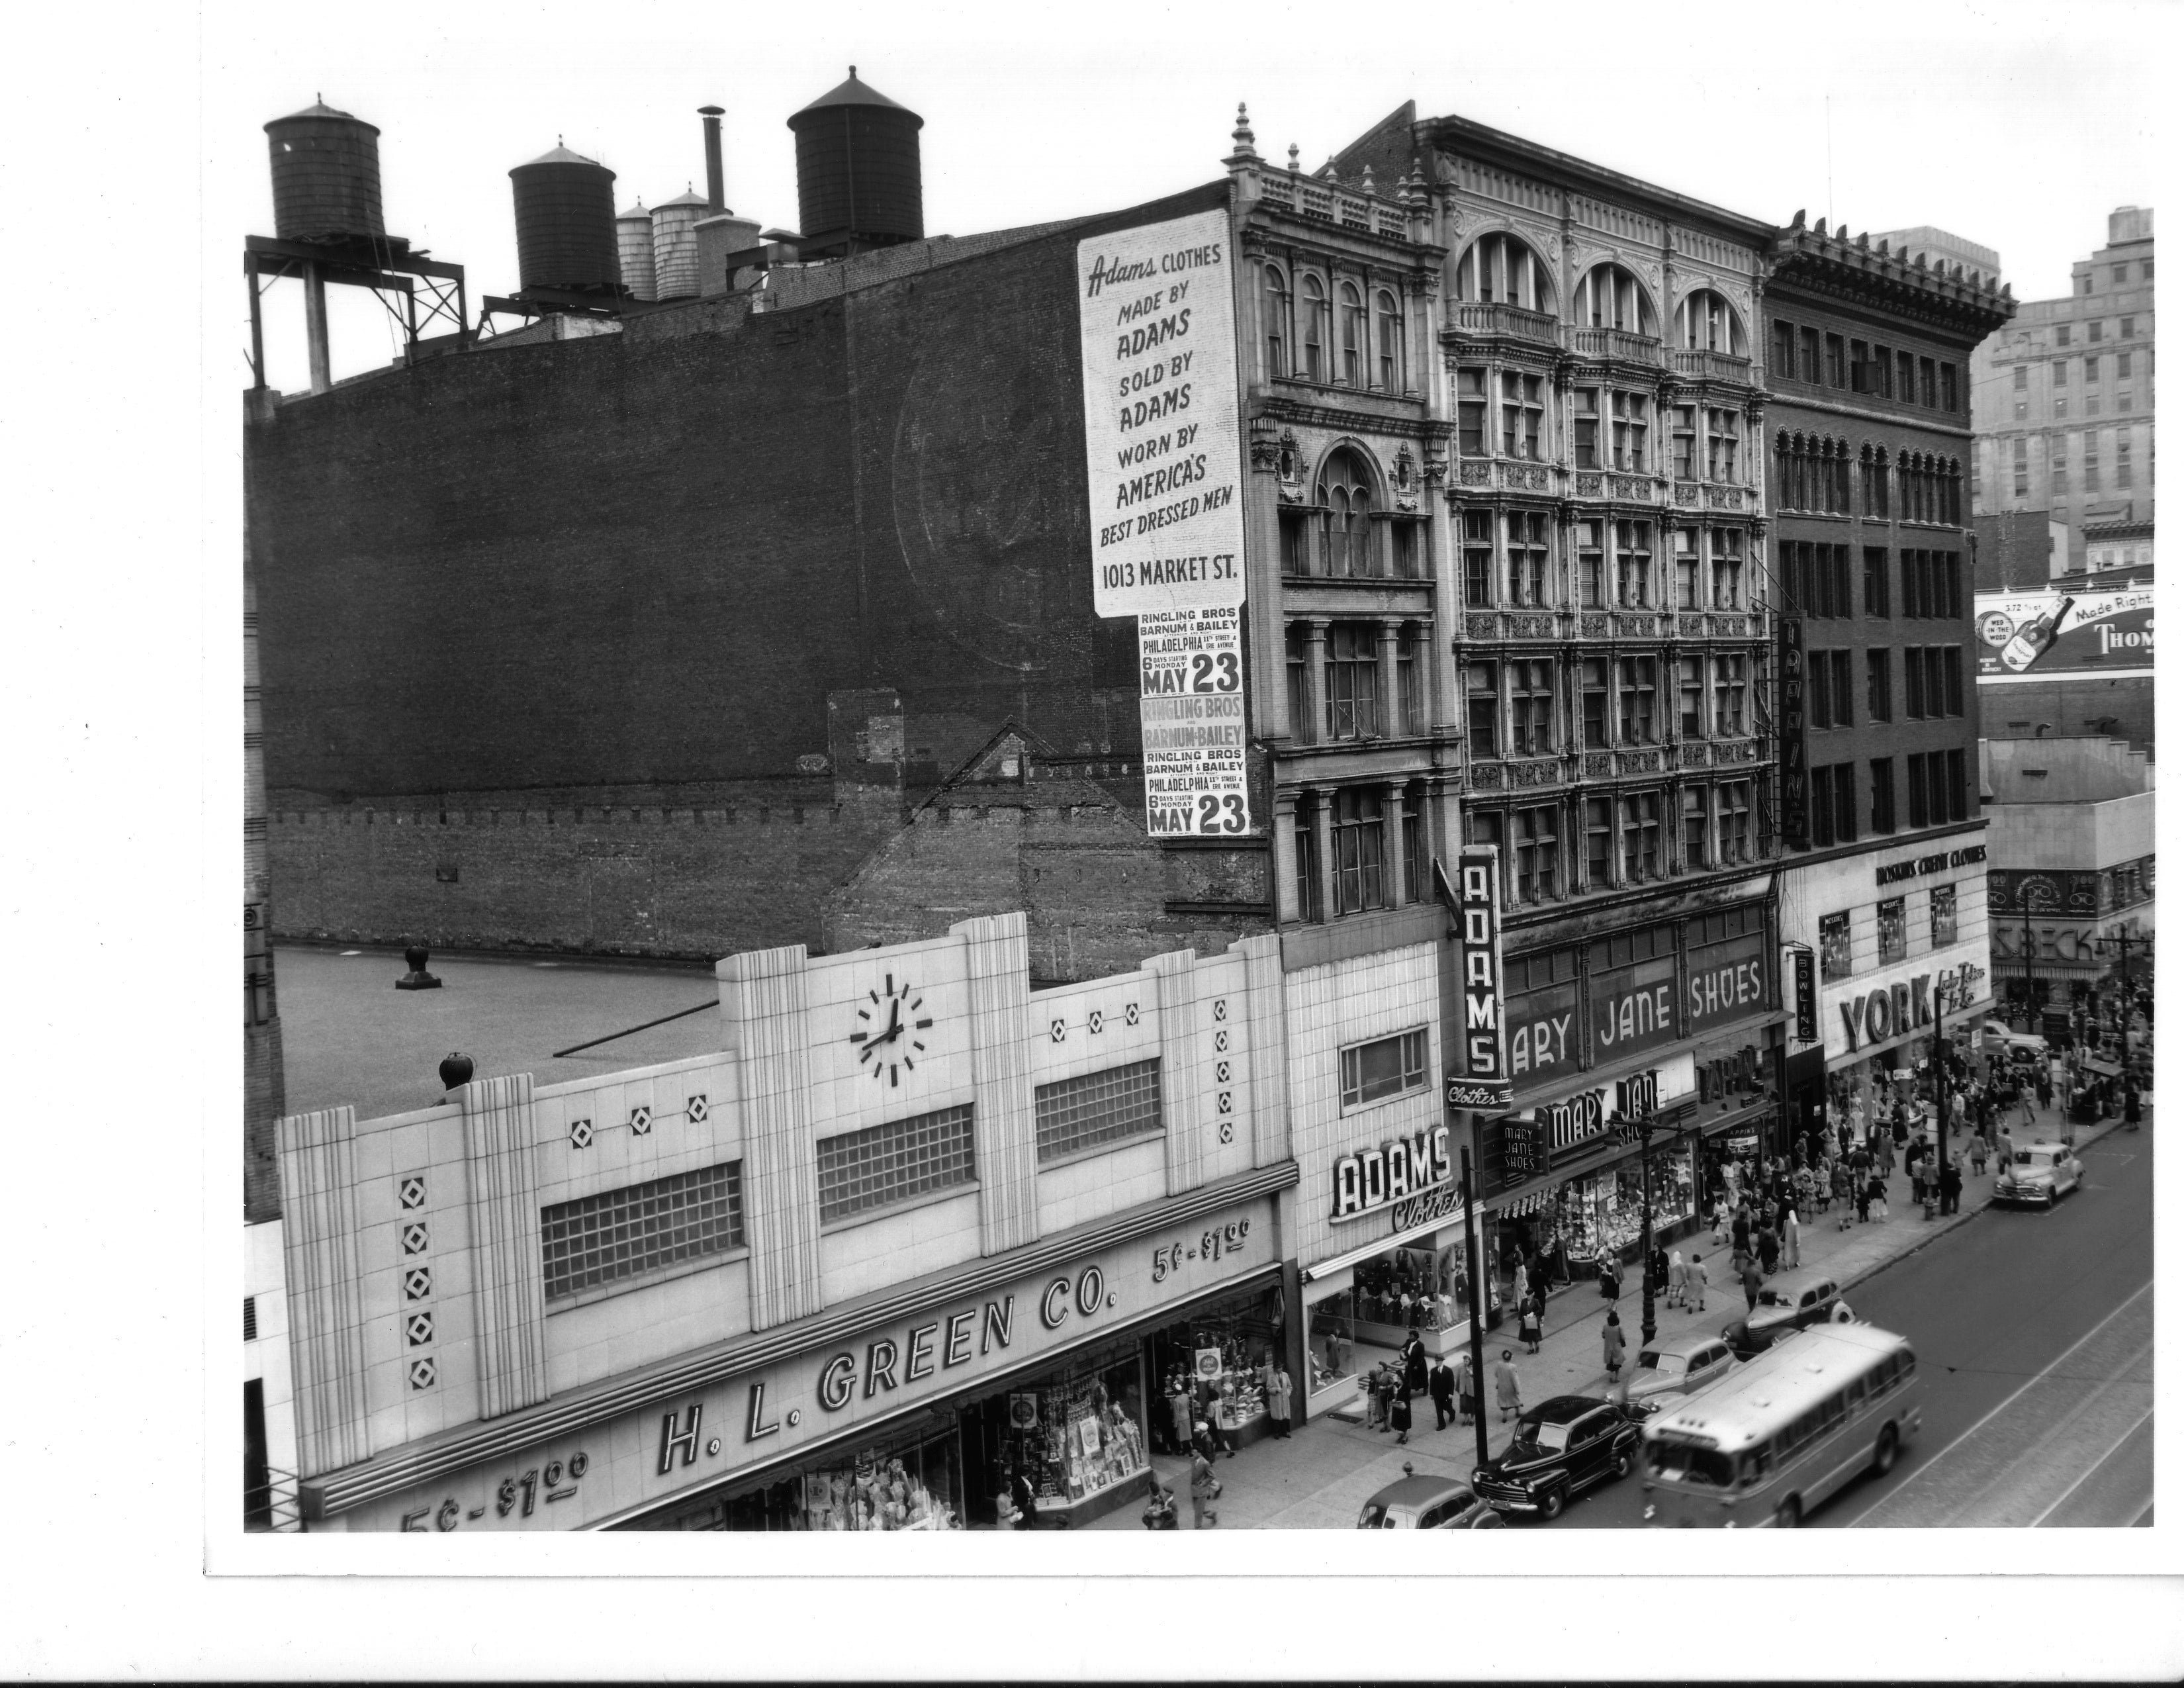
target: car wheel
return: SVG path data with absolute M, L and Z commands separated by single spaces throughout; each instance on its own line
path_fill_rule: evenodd
M 1802 1521 L 1802 1508 L 1799 1500 L 1794 1496 L 1786 1498 L 1778 1505 L 1774 1514 L 1774 1526 L 1782 1529 L 1796 1529 L 1800 1527 Z
M 1564 1491 L 1558 1487 L 1546 1492 L 1539 1501 L 1539 1514 L 1544 1519 L 1551 1521 L 1559 1517 L 1563 1511 L 1565 1501 Z
M 1630 1451 L 1627 1449 L 1617 1452 L 1611 1463 L 1612 1478 L 1619 1480 L 1628 1476 L 1634 1467 L 1634 1458 Z
M 1871 1469 L 1875 1475 L 1885 1477 L 1892 1470 L 1898 1452 L 1898 1435 L 1896 1427 L 1892 1424 L 1885 1426 L 1876 1441 Z

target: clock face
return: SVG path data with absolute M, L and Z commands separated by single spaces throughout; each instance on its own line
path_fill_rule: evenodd
M 868 1003 L 857 1008 L 857 1027 L 849 1033 L 849 1041 L 858 1047 L 860 1065 L 878 1081 L 884 1072 L 889 1087 L 899 1085 L 902 1072 L 915 1070 L 917 1058 L 927 1050 L 921 1036 L 933 1027 L 932 1017 L 918 1014 L 923 1001 L 905 977 L 898 983 L 897 975 L 889 972 L 881 989 L 868 990 Z

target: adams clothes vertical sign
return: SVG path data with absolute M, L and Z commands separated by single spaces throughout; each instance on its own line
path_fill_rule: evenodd
M 1451 889 L 1437 860 L 1435 865 L 1437 888 L 1455 916 L 1458 989 L 1462 1009 L 1456 1064 L 1446 1082 L 1446 1101 L 1451 1109 L 1507 1110 L 1513 1090 L 1503 1022 L 1503 989 L 1499 923 L 1501 904 L 1498 852 L 1494 846 L 1466 845 L 1459 854 L 1457 882 Z
M 1078 267 L 1094 601 L 1101 617 L 1139 617 L 1148 832 L 1159 835 L 1233 835 L 1248 832 L 1240 606 L 1244 600 L 1242 470 L 1229 220 L 1224 209 L 1102 235 L 1078 243 Z

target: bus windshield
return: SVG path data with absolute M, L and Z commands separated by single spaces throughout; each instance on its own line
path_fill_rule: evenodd
M 1733 1479 L 1734 1464 L 1731 1456 L 1723 1452 L 1709 1440 L 1661 1435 L 1652 1440 L 1647 1451 L 1648 1474 L 1662 1480 L 1724 1489 L 1730 1487 Z

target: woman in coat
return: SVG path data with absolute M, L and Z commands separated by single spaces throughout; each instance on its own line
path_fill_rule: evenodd
M 1292 1383 L 1284 1366 L 1277 1362 L 1271 1367 L 1271 1377 L 1267 1387 L 1268 1407 L 1276 1439 L 1288 1439 L 1290 1434 L 1292 1403 Z
M 1611 1383 L 1619 1380 L 1619 1374 L 1626 1345 L 1618 1314 L 1611 1309 L 1603 1329 L 1602 1343 L 1603 1359 Z
M 1493 1370 L 1497 1406 L 1502 1421 L 1507 1423 L 1513 1412 L 1522 1412 L 1521 1390 L 1513 1366 L 1512 1351 L 1504 1350 Z
M 1527 1298 L 1521 1306 L 1519 1323 L 1519 1338 L 1528 1345 L 1529 1351 L 1535 1355 L 1539 1352 L 1542 1333 L 1543 1318 L 1539 1297 L 1534 1295 Z
M 1457 1388 L 1459 1414 L 1462 1424 L 1470 1425 L 1480 1409 L 1478 1375 L 1470 1354 L 1467 1350 L 1457 1369 Z
M 1406 1444 L 1412 1421 L 1411 1392 L 1407 1386 L 1398 1391 L 1390 1407 L 1391 1424 L 1397 1433 L 1398 1445 Z
M 1413 1330 L 1402 1350 L 1403 1388 L 1410 1393 L 1422 1394 L 1426 1390 L 1428 1381 L 1428 1363 L 1426 1351 L 1422 1340 Z

